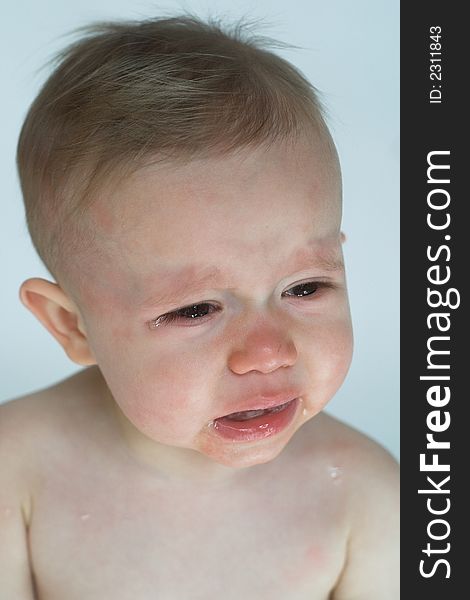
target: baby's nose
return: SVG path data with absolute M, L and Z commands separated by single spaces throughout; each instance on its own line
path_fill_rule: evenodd
M 297 351 L 292 339 L 287 332 L 272 328 L 265 324 L 258 326 L 250 331 L 232 350 L 228 362 L 229 367 L 235 374 L 243 374 L 252 371 L 258 371 L 264 373 L 269 373 L 281 367 L 293 366 L 297 359 Z

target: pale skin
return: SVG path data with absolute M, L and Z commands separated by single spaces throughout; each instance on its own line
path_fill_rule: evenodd
M 73 361 L 87 368 L 63 382 L 0 407 L 0 450 L 4 467 L 0 476 L 0 584 L 9 598 L 52 600 L 202 599 L 233 598 L 298 600 L 393 600 L 398 598 L 398 471 L 396 463 L 379 445 L 322 412 L 345 378 L 352 354 L 352 333 L 342 254 L 340 174 L 336 161 L 319 140 L 300 141 L 292 148 L 278 143 L 269 149 L 245 150 L 236 155 L 194 161 L 182 167 L 147 166 L 92 206 L 90 216 L 97 233 L 94 251 L 70 261 L 70 274 L 80 271 L 80 285 L 73 289 L 35 277 L 22 283 L 20 299 L 53 335 Z M 251 397 L 289 388 L 300 398 L 292 424 L 275 435 L 252 442 L 229 442 L 217 435 L 211 425 L 216 418 L 242 409 Z M 198 305 L 192 317 L 178 309 Z

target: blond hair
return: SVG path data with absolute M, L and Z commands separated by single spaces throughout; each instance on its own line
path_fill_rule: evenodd
M 317 91 L 293 65 L 265 48 L 290 46 L 250 32 L 251 24 L 241 21 L 228 28 L 213 18 L 205 22 L 188 13 L 178 16 L 127 22 L 101 22 L 75 30 L 85 34 L 54 57 L 55 68 L 31 106 L 22 128 L 18 144 L 17 161 L 28 226 L 33 243 L 40 257 L 53 276 L 59 281 L 67 255 L 90 243 L 93 234 L 83 226 L 83 216 L 102 185 L 123 177 L 138 169 L 146 160 L 178 162 L 225 153 L 244 147 L 272 143 L 278 140 L 294 138 L 309 127 L 326 132 Z

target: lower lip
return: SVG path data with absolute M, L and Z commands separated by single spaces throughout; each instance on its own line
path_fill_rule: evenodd
M 244 442 L 254 441 L 270 437 L 277 434 L 287 428 L 292 421 L 296 412 L 300 400 L 297 398 L 288 403 L 284 409 L 278 412 L 265 414 L 255 418 L 243 421 L 238 421 L 225 418 L 221 418 L 214 421 L 213 425 L 216 432 L 222 437 L 231 441 Z

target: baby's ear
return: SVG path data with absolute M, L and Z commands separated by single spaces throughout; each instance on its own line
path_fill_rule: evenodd
M 58 284 L 39 278 L 31 278 L 22 283 L 19 292 L 20 300 L 36 317 L 61 345 L 70 359 L 78 364 L 86 366 L 96 364 L 96 361 L 88 344 L 85 329 L 78 310 Z
M 346 239 L 346 235 L 345 233 L 341 231 L 340 235 L 341 243 L 344 244 L 347 238 Z

